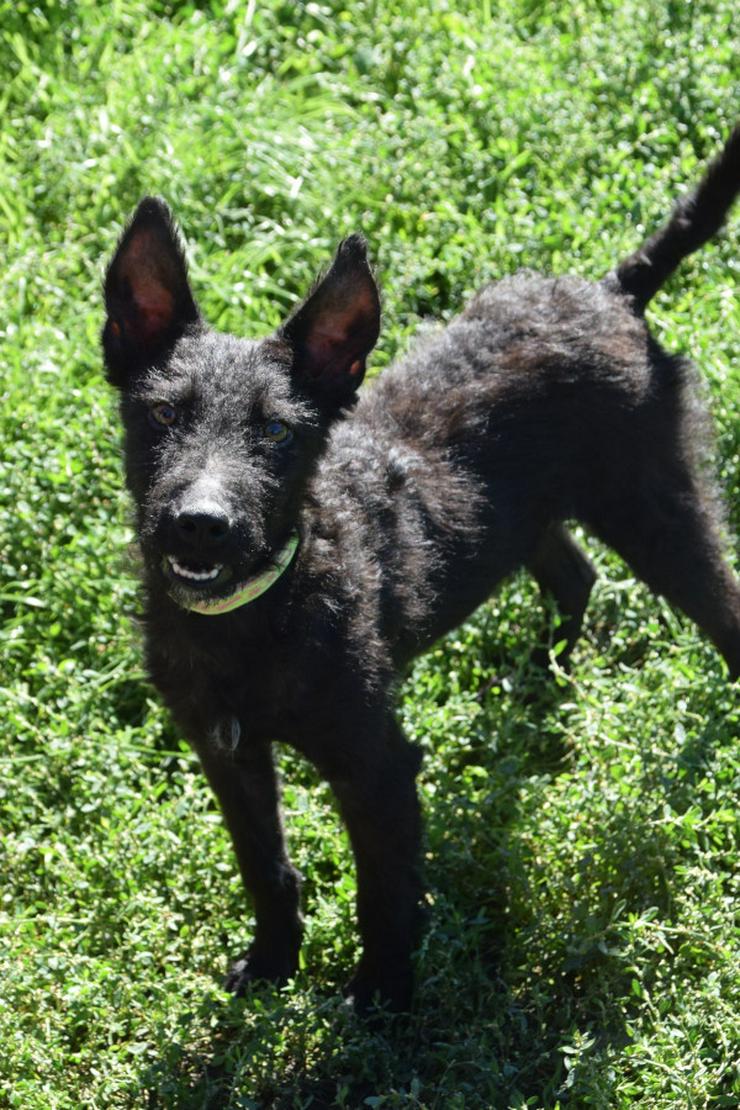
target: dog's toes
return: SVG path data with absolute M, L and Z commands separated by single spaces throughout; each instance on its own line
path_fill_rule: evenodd
M 238 997 L 242 997 L 255 982 L 268 982 L 278 986 L 282 985 L 295 975 L 298 964 L 297 957 L 271 954 L 267 956 L 249 950 L 232 963 L 222 985 L 224 990 Z
M 243 957 L 235 961 L 231 966 L 222 983 L 223 989 L 233 994 L 238 997 L 244 994 L 250 984 L 253 982 L 254 978 L 250 970 L 248 957 Z
M 357 1015 L 364 1018 L 386 1014 L 408 1013 L 411 1007 L 413 984 L 412 970 L 410 965 L 379 968 L 373 972 L 360 966 L 343 992 Z

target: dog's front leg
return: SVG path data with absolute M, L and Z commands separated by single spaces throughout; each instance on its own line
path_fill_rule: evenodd
M 279 787 L 269 744 L 245 744 L 233 753 L 207 743 L 196 745 L 202 765 L 219 802 L 232 838 L 244 884 L 253 901 L 256 921 L 255 935 L 251 946 L 232 966 L 225 982 L 227 989 L 239 994 L 256 978 L 282 982 L 296 972 L 302 932 L 302 918 L 300 912 L 300 877 L 289 861 L 285 846 L 279 807 Z
M 387 718 L 381 735 L 368 738 L 368 745 L 357 743 L 355 765 L 338 776 L 329 775 L 350 835 L 357 871 L 357 917 L 363 945 L 362 956 L 348 990 L 357 1011 L 364 1012 L 375 999 L 397 1011 L 409 1009 L 412 987 L 411 955 L 419 933 L 421 892 L 419 874 L 420 814 L 415 782 L 420 760 L 419 751 L 405 739 L 394 719 Z

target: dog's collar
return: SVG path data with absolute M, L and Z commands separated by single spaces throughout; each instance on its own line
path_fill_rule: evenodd
M 178 596 L 173 598 L 181 607 L 204 615 L 218 615 L 232 611 L 256 599 L 268 590 L 282 575 L 292 561 L 299 543 L 299 534 L 294 531 L 282 549 L 274 556 L 268 569 L 244 581 L 230 594 L 224 598 L 183 600 Z

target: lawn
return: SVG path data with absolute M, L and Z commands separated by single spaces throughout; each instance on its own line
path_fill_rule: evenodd
M 0 1106 L 23 1110 L 136 1107 L 261 1108 L 737 1107 L 740 1102 L 740 954 L 736 929 L 740 860 L 737 823 L 739 700 L 719 657 L 688 622 L 638 584 L 615 556 L 584 536 L 600 574 L 571 673 L 545 682 L 526 664 L 541 612 L 533 584 L 522 575 L 416 665 L 403 687 L 399 712 L 408 735 L 421 745 L 429 924 L 417 960 L 419 988 L 411 1017 L 367 1027 L 340 1000 L 356 954 L 351 858 L 329 791 L 290 751 L 281 754 L 292 855 L 306 878 L 307 935 L 300 974 L 281 992 L 265 986 L 234 1002 L 218 986 L 229 959 L 248 943 L 251 921 L 223 824 L 197 765 L 142 673 L 129 505 L 122 491 L 115 403 L 100 372 L 101 274 L 125 219 L 143 193 L 164 194 L 183 222 L 199 302 L 216 327 L 263 335 L 281 319 L 349 230 L 366 233 L 384 291 L 384 328 L 372 369 L 380 373 L 426 318 L 451 316 L 478 285 L 523 266 L 600 277 L 657 223 L 728 132 L 738 100 L 736 4 L 731 0 L 488 0 L 341 0 L 171 3 L 136 0 L 0 0 L 0 657 Z M 729 535 L 740 533 L 740 375 L 737 361 L 740 218 L 684 266 L 649 310 L 657 334 L 700 364 L 716 428 L 718 476 L 729 499 Z

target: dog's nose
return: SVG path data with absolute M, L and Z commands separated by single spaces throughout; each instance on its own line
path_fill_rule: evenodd
M 174 523 L 177 534 L 188 543 L 208 547 L 220 544 L 227 539 L 231 530 L 231 523 L 227 514 L 218 506 L 211 503 L 203 503 L 188 506 L 177 513 Z

